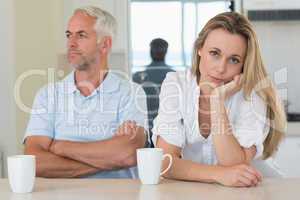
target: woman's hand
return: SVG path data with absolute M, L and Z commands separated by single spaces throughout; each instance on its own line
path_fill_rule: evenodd
M 242 86 L 242 74 L 238 74 L 240 75 L 236 75 L 233 80 L 227 83 L 216 88 L 212 91 L 212 96 L 213 98 L 216 97 L 220 99 L 225 101 L 228 98 L 240 90 Z
M 221 184 L 225 186 L 242 187 L 252 187 L 258 185 L 258 183 L 262 181 L 262 176 L 260 172 L 259 172 L 254 168 L 248 165 L 244 164 L 240 164 L 235 166 L 225 167 L 222 166 L 218 169 L 216 181 Z

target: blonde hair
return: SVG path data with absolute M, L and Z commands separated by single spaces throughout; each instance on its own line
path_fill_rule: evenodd
M 194 44 L 192 63 L 192 73 L 197 77 L 198 81 L 200 77 L 199 65 L 200 61 L 200 57 L 198 54 L 198 50 L 202 48 L 207 37 L 210 32 L 216 29 L 221 28 L 233 34 L 238 34 L 243 36 L 247 41 L 247 51 L 243 69 L 243 84 L 242 88 L 244 93 L 244 99 L 249 100 L 253 89 L 260 96 L 267 106 L 267 117 L 269 121 L 270 129 L 264 143 L 263 160 L 273 155 L 276 151 L 279 144 L 284 135 L 286 127 L 286 117 L 282 103 L 271 80 L 268 77 L 261 55 L 257 38 L 252 26 L 247 18 L 235 12 L 226 12 L 217 15 L 208 21 L 207 23 L 199 34 Z
M 74 14 L 78 12 L 81 12 L 86 14 L 92 17 L 96 18 L 95 29 L 96 30 L 98 39 L 99 39 L 103 36 L 109 36 L 113 38 L 116 34 L 117 30 L 117 23 L 115 18 L 108 12 L 100 8 L 92 6 L 87 6 L 76 9 L 74 12 Z

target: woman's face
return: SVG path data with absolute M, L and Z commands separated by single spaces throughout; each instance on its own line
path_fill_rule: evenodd
M 207 37 L 202 48 L 198 50 L 198 55 L 201 57 L 199 66 L 200 74 L 201 72 L 200 82 L 207 82 L 215 84 L 218 86 L 222 84 L 227 83 L 232 80 L 235 75 L 241 74 L 247 49 L 247 42 L 245 38 L 241 35 L 237 34 L 233 34 L 221 28 L 219 28 L 210 32 Z

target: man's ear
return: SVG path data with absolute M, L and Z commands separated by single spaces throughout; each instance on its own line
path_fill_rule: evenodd
M 98 44 L 99 46 L 99 50 L 100 48 L 101 53 L 109 53 L 112 47 L 112 38 L 108 36 L 104 36 Z

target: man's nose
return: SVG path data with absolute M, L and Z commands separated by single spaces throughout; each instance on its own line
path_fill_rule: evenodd
M 69 49 L 73 48 L 77 48 L 78 45 L 76 37 L 69 37 L 68 40 L 68 47 Z

